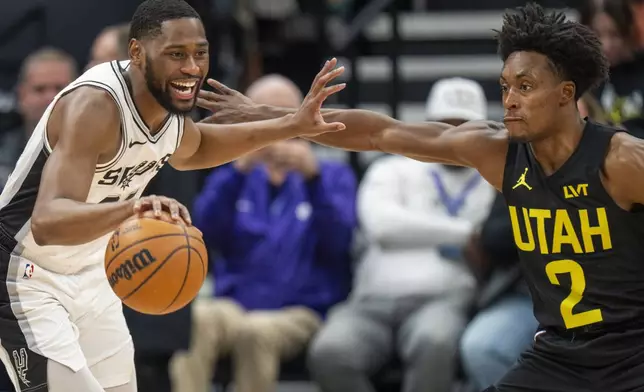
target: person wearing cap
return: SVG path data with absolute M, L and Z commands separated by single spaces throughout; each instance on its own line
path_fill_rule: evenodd
M 309 349 L 309 367 L 313 378 L 324 392 L 370 392 L 374 390 L 370 377 L 397 355 L 405 366 L 402 392 L 447 392 L 451 390 L 456 370 L 455 356 L 460 336 L 466 325 L 475 290 L 476 281 L 461 258 L 461 251 L 477 224 L 484 220 L 494 198 L 495 191 L 472 169 L 420 162 L 399 156 L 386 156 L 374 162 L 368 170 L 359 190 L 357 206 L 359 219 L 368 243 L 367 251 L 360 259 L 355 275 L 354 288 L 348 300 L 332 309 L 328 319 L 316 336 Z M 474 81 L 455 78 L 437 81 L 429 95 L 426 114 L 428 120 L 456 123 L 486 118 L 487 105 L 481 86 Z
M 456 126 L 468 121 L 487 120 L 487 101 L 483 90 L 480 84 L 473 80 L 455 77 L 437 81 L 430 92 L 426 105 L 426 119 L 429 121 L 440 121 L 449 123 Z

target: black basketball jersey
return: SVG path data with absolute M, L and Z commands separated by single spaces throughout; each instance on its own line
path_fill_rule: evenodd
M 588 121 L 576 150 L 556 172 L 546 176 L 527 143 L 510 143 L 506 160 L 503 184 L 503 193 L 508 205 L 515 240 L 524 273 L 533 298 L 535 315 L 542 327 L 580 331 L 598 331 L 621 330 L 633 325 L 644 326 L 644 213 L 625 211 L 616 204 L 603 187 L 601 173 L 611 139 L 617 130 Z

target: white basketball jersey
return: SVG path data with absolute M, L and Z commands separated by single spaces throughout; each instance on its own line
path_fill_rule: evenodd
M 46 135 L 46 126 L 54 105 L 64 95 L 82 86 L 91 86 L 105 90 L 115 101 L 120 111 L 122 140 L 121 145 L 115 157 L 108 162 L 97 165 L 86 203 L 97 203 L 122 201 L 140 197 L 148 183 L 168 160 L 180 143 L 184 127 L 184 116 L 171 115 L 157 133 L 152 135 L 136 109 L 123 74 L 130 62 L 114 62 L 97 65 L 90 69 L 59 93 L 48 107 L 34 131 L 0 197 L 0 246 L 15 245 L 10 251 L 17 253 L 44 268 L 61 273 L 74 273 L 88 266 L 103 262 L 103 256 L 110 234 L 80 246 L 39 246 L 34 242 L 30 227 L 30 219 L 38 192 L 42 170 L 51 151 Z

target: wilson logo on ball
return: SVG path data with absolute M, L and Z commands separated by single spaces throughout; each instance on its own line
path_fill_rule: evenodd
M 130 280 L 134 274 L 144 269 L 151 264 L 158 260 L 152 255 L 148 249 L 142 249 L 141 251 L 133 255 L 131 259 L 125 261 L 119 265 L 109 277 L 109 282 L 112 288 L 122 279 Z

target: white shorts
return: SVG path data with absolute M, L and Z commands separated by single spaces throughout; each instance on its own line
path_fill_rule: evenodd
M 128 383 L 132 378 L 134 369 L 132 340 L 123 315 L 121 302 L 111 289 L 105 275 L 102 260 L 94 266 L 73 275 L 62 275 L 41 268 L 35 263 L 22 257 L 7 253 L 0 248 L 0 340 L 0 357 L 9 371 L 10 376 L 18 381 L 21 390 L 32 390 L 47 382 L 47 360 L 53 360 L 77 372 L 87 365 L 104 389 Z

